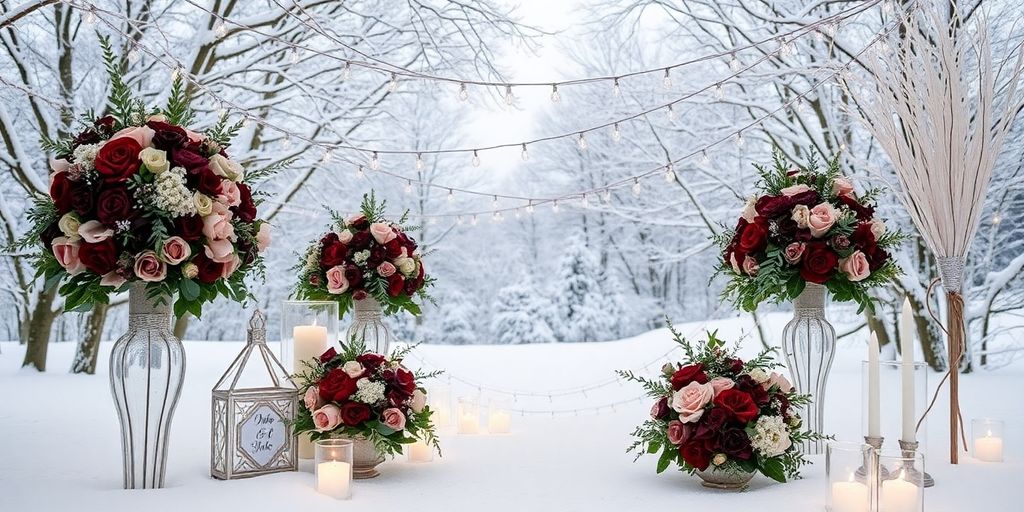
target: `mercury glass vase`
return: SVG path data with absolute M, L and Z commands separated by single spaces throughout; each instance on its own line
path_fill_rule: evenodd
M 185 372 L 185 355 L 183 345 L 171 332 L 171 297 L 155 301 L 147 299 L 144 283 L 135 283 L 129 288 L 129 316 L 128 331 L 114 343 L 110 361 L 110 384 L 121 427 L 124 489 L 142 489 L 163 488 L 164 482 L 170 424 L 180 394 Z
M 754 472 L 749 472 L 734 468 L 721 468 L 711 465 L 705 470 L 698 470 L 694 472 L 701 480 L 704 487 L 723 490 L 740 490 L 746 487 L 754 475 Z
M 828 376 L 835 354 L 836 337 L 834 328 L 826 319 L 824 310 L 827 290 L 823 285 L 807 283 L 805 289 L 794 301 L 794 318 L 784 327 L 782 346 L 788 369 L 794 385 L 799 393 L 811 395 L 811 401 L 801 412 L 804 423 L 811 431 L 824 434 L 824 409 L 825 393 Z M 804 454 L 821 454 L 824 449 L 824 441 L 805 441 L 799 447 Z
M 394 338 L 391 332 L 383 321 L 383 313 L 380 303 L 371 296 L 361 300 L 354 301 L 354 321 L 347 331 L 345 343 L 362 343 L 366 350 L 377 354 L 387 355 Z

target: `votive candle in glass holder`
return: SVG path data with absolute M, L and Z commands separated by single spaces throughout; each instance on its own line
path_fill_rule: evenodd
M 985 418 L 977 418 L 972 420 L 973 455 L 978 460 L 986 462 L 1003 462 L 1004 429 L 1004 423 L 1000 420 Z
M 478 434 L 480 426 L 480 414 L 478 401 L 474 398 L 464 397 L 458 398 L 457 417 L 458 434 Z
M 875 493 L 878 512 L 924 512 L 924 480 L 925 474 L 923 453 L 917 452 L 898 452 L 882 451 L 877 453 L 878 469 L 876 473 L 877 485 Z M 888 475 L 884 479 L 881 475 Z
M 289 372 L 300 373 L 306 369 L 305 362 L 317 358 L 338 340 L 339 332 L 338 303 L 331 301 L 297 301 L 289 300 L 283 302 L 283 310 L 281 327 L 280 362 Z
M 429 388 L 427 392 L 428 403 L 432 413 L 431 418 L 434 424 L 440 428 L 451 426 L 452 420 L 452 409 L 450 388 L 445 385 L 436 385 Z
M 872 484 L 875 480 L 874 471 L 876 464 L 873 450 L 868 444 L 852 442 L 830 441 L 826 444 L 826 479 L 827 483 L 826 510 L 830 512 L 873 512 L 871 496 Z
M 353 441 L 346 439 L 322 439 L 315 442 L 315 487 L 317 491 L 337 499 L 346 500 L 351 498 L 351 489 L 353 474 Z
M 406 453 L 408 461 L 418 463 L 429 462 L 433 461 L 434 448 L 422 440 L 416 440 L 414 443 L 406 445 Z
M 490 399 L 488 409 L 488 432 L 491 434 L 506 434 L 510 433 L 511 414 L 510 403 L 507 399 Z

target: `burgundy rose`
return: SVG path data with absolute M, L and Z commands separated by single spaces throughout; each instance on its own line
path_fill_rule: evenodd
M 859 223 L 850 236 L 850 242 L 857 248 L 866 253 L 874 250 L 877 245 L 876 239 L 871 229 L 871 225 L 868 221 Z
M 836 198 L 854 212 L 859 220 L 868 220 L 872 218 L 874 213 L 874 208 L 870 206 L 860 204 L 856 199 L 847 195 L 841 195 Z
M 341 402 L 347 399 L 357 391 L 356 379 L 353 379 L 340 368 L 336 368 L 326 373 L 318 384 L 318 389 L 321 397 L 327 400 Z
M 325 269 L 344 264 L 349 249 L 341 242 L 336 241 L 323 246 L 320 261 L 320 266 Z
M 741 460 L 747 460 L 754 456 L 749 437 L 744 430 L 736 428 L 731 428 L 724 431 L 720 437 L 721 450 L 728 455 Z
M 206 166 L 201 166 L 187 171 L 186 179 L 189 186 L 210 197 L 216 197 L 219 193 L 223 179 L 217 175 Z
M 758 217 L 755 222 L 747 224 L 743 231 L 739 233 L 738 248 L 745 254 L 749 254 L 761 251 L 766 247 L 767 243 L 768 227 L 762 217 Z
M 43 246 L 46 251 L 51 251 L 52 243 L 55 238 L 64 236 L 63 232 L 59 229 L 59 221 L 55 221 L 40 233 L 39 238 Z
M 332 347 L 319 356 L 319 361 L 323 364 L 327 363 L 337 356 L 336 348 Z
M 118 257 L 117 253 L 117 249 L 113 238 L 109 238 L 99 243 L 92 243 L 82 242 L 79 251 L 79 259 L 86 267 L 91 272 L 98 275 L 104 275 L 115 269 Z
M 168 123 L 157 121 L 148 121 L 147 126 L 155 131 L 152 141 L 153 145 L 159 149 L 172 152 L 176 149 L 185 146 L 188 141 L 188 136 L 183 128 Z
M 308 279 L 308 280 L 310 284 L 311 285 L 315 287 L 319 287 L 321 283 L 321 279 L 319 275 L 320 274 L 311 274 Z
M 100 135 L 94 128 L 88 128 L 74 136 L 73 142 L 75 146 L 98 143 L 101 139 Z
M 712 407 L 704 416 L 703 421 L 704 425 L 713 430 L 720 430 L 730 418 L 729 412 L 719 407 Z
M 170 160 L 173 166 L 178 167 L 182 167 L 188 171 L 192 171 L 209 165 L 209 160 L 197 152 L 185 148 L 172 151 Z
M 361 289 L 358 289 L 352 292 L 353 301 L 354 300 L 363 300 L 367 298 L 368 294 L 365 290 Z
M 395 259 L 399 257 L 402 253 L 403 246 L 401 243 L 400 239 L 396 237 L 396 238 L 385 244 L 384 248 L 385 250 L 385 255 L 387 259 Z
M 667 419 L 669 412 L 668 397 L 662 397 L 652 406 L 651 411 L 651 417 L 655 419 Z
M 256 218 L 257 214 L 256 206 L 252 196 L 251 190 L 249 186 L 243 183 L 238 183 L 237 186 L 239 192 L 240 202 L 238 206 L 232 207 L 232 210 L 238 218 L 244 222 L 249 223 L 253 222 Z
M 712 455 L 710 451 L 706 449 L 703 443 L 692 439 L 680 446 L 679 451 L 681 457 L 689 466 L 702 471 L 707 469 L 710 463 Z
M 196 241 L 201 240 L 203 227 L 203 221 L 201 217 L 197 215 L 189 215 L 175 218 L 175 231 L 178 236 L 188 241 Z
M 741 423 L 745 424 L 754 419 L 758 416 L 760 411 L 754 401 L 749 394 L 736 388 L 720 391 L 720 393 L 712 399 L 715 406 L 723 408 L 730 416 Z
M 115 183 L 127 181 L 129 177 L 137 172 L 140 166 L 139 153 L 143 150 L 138 142 L 128 136 L 108 140 L 98 151 L 94 163 L 96 170 L 106 183 Z
M 128 220 L 131 214 L 132 202 L 126 187 L 121 186 L 104 190 L 99 194 L 96 211 L 98 220 L 104 224 L 112 227 L 119 221 L 124 220 Z
M 223 264 L 213 261 L 207 257 L 204 252 L 200 252 L 192 261 L 198 268 L 197 279 L 201 282 L 207 284 L 211 284 L 220 279 L 223 272 Z
M 725 361 L 727 366 L 732 373 L 738 374 L 743 371 L 744 362 L 739 358 L 730 358 Z
M 396 376 L 395 380 L 397 387 L 407 394 L 411 394 L 416 389 L 415 378 L 413 373 L 403 368 L 398 368 L 396 371 Z
M 865 253 L 869 263 L 869 270 L 873 272 L 884 266 L 890 257 L 889 253 L 882 249 L 876 245 L 873 250 Z
M 93 123 L 96 128 L 107 132 L 112 134 L 116 120 L 112 115 L 108 115 L 97 119 Z
M 71 208 L 82 217 L 89 216 L 93 210 L 94 206 L 94 193 L 89 187 L 83 184 L 78 184 L 72 189 L 71 200 Z
M 383 246 L 377 245 L 370 249 L 370 255 L 367 261 L 367 266 L 370 268 L 375 268 L 386 260 L 386 250 Z
M 411 297 L 418 290 L 421 285 L 420 279 L 412 278 L 414 279 L 406 279 L 404 289 L 405 294 Z
M 819 203 L 821 198 L 817 191 L 813 190 L 810 190 L 802 192 L 789 196 L 794 205 L 803 205 L 811 207 Z
M 71 211 L 73 194 L 78 185 L 69 179 L 68 173 L 65 171 L 54 173 L 49 191 L 50 196 L 54 203 L 58 214 L 62 215 Z
M 355 265 L 347 265 L 344 274 L 346 279 L 349 283 L 350 288 L 356 288 L 362 285 L 363 279 L 363 273 L 361 269 Z
M 386 397 L 389 402 L 392 406 L 400 406 L 408 401 L 412 394 L 405 393 L 402 389 L 393 389 L 386 392 Z
M 357 356 L 356 361 L 363 365 L 366 368 L 372 371 L 380 367 L 385 362 L 385 358 L 378 354 L 368 352 Z
M 370 224 L 369 220 L 363 215 L 360 215 L 347 226 L 355 230 L 365 230 L 369 228 Z
M 771 218 L 789 212 L 795 204 L 792 196 L 761 196 L 755 203 L 755 211 L 761 216 Z
M 400 274 L 396 273 L 388 278 L 388 285 L 387 292 L 390 297 L 398 297 L 404 292 L 405 280 Z
M 357 426 L 365 422 L 371 418 L 372 412 L 368 405 L 362 403 L 351 401 L 347 401 L 341 407 L 341 416 L 343 424 L 350 426 Z
M 703 384 L 708 383 L 708 378 L 705 372 L 702 364 L 698 363 L 682 367 L 673 374 L 670 379 L 673 389 L 678 390 L 694 381 Z
M 362 250 L 367 248 L 372 238 L 369 232 L 365 231 L 360 231 L 355 233 L 354 232 L 350 245 L 354 250 Z
M 838 262 L 838 256 L 825 242 L 808 242 L 801 264 L 800 273 L 802 278 L 806 281 L 819 284 L 823 284 L 829 280 L 834 274 L 836 270 Z

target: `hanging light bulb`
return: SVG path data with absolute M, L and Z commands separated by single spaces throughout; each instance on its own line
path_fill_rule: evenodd
M 514 216 L 516 219 L 520 219 L 521 217 L 521 212 L 519 208 L 516 208 L 514 211 Z
M 888 1 L 883 1 L 881 7 L 882 14 L 887 17 L 891 16 L 894 10 L 894 6 Z
M 557 200 L 554 200 L 552 204 L 552 210 L 554 213 L 558 213 L 559 211 L 559 204 Z
M 511 85 L 506 85 L 504 98 L 506 105 L 510 106 L 513 105 L 515 99 L 513 94 Z
M 415 163 L 415 169 L 418 170 L 423 170 L 425 166 L 425 164 L 422 158 L 422 154 L 421 153 L 417 153 Z
M 463 218 L 460 214 L 456 219 L 457 224 L 461 226 L 464 222 Z
M 351 62 L 346 61 L 341 73 L 341 80 L 344 81 L 348 80 L 351 76 Z
M 391 78 L 388 87 L 389 92 L 394 92 L 397 90 L 398 86 L 398 79 L 396 73 L 391 73 Z
M 741 63 L 737 57 L 735 53 L 730 53 L 729 68 L 734 72 L 738 71 L 741 67 Z
M 670 68 L 665 68 L 664 73 L 663 79 L 662 83 L 664 88 L 668 89 L 672 89 L 672 80 L 670 74 Z
M 614 97 L 619 97 L 621 94 L 621 89 L 619 84 L 619 80 L 618 78 L 614 78 L 613 82 L 612 91 Z
M 532 200 L 531 199 L 526 207 L 527 214 L 528 213 L 532 215 L 534 213 L 535 209 L 534 205 Z
M 499 209 L 499 202 L 497 196 L 493 196 L 491 207 L 492 211 L 495 211 Z
M 585 150 L 588 148 L 588 144 L 586 140 L 583 132 L 578 133 L 578 139 L 577 143 L 580 150 Z
M 521 158 L 524 162 L 529 160 L 529 155 L 526 144 L 524 142 L 521 146 Z
M 584 208 L 588 208 L 589 206 L 589 200 L 588 196 L 585 192 L 582 196 L 581 201 L 581 207 Z
M 703 165 L 708 165 L 710 162 L 710 158 L 708 154 L 706 149 L 701 150 L 700 163 Z
M 601 193 L 602 202 L 609 203 L 611 199 L 611 189 L 604 189 Z
M 370 162 L 370 170 L 380 170 L 380 161 L 379 156 L 377 151 L 373 151 Z
M 358 165 L 357 168 L 357 172 L 356 174 L 357 178 L 361 179 L 365 177 L 363 165 Z
M 993 225 L 997 225 L 998 226 L 1001 222 L 1002 218 L 1001 217 L 1001 213 L 997 210 L 993 215 L 992 219 L 991 221 Z
M 324 150 L 322 158 L 322 163 L 326 164 L 330 162 L 332 158 L 332 149 L 328 148 Z
M 641 193 L 642 188 L 640 183 L 639 178 L 634 178 L 634 182 L 631 188 L 631 191 L 634 197 L 639 197 Z
M 227 30 L 225 24 L 223 20 L 219 20 L 215 25 L 214 30 L 215 34 L 218 39 L 225 37 L 227 34 Z
M 676 180 L 676 175 L 672 164 L 668 163 L 666 167 L 665 178 L 665 182 L 672 182 Z
M 676 115 L 672 104 L 667 105 L 667 116 L 670 121 L 674 121 L 676 117 Z
M 467 88 L 467 84 L 463 83 L 460 83 L 458 94 L 460 101 L 467 101 L 469 97 L 468 89 Z
M 290 54 L 290 61 L 293 65 L 300 61 L 301 57 L 300 51 L 298 47 L 293 47 Z
M 496 223 L 499 223 L 503 221 L 503 216 L 501 212 L 495 211 L 492 215 L 492 221 Z
M 471 218 L 471 225 L 476 226 L 478 222 L 478 219 L 476 214 L 473 214 Z
M 88 12 L 85 17 L 85 22 L 90 25 L 95 25 L 98 20 L 97 16 L 95 12 L 95 6 L 90 6 Z
M 552 84 L 552 91 L 550 97 L 551 101 L 554 103 L 558 103 L 561 101 L 561 97 L 559 92 L 558 89 L 557 84 Z
M 614 123 L 612 133 L 612 138 L 614 142 L 620 142 L 621 138 L 621 131 L 620 131 L 618 123 Z
M 745 142 L 743 137 L 742 132 L 737 132 L 734 137 L 734 141 L 736 145 L 736 146 L 741 148 L 744 146 Z
M 447 201 L 450 203 L 454 201 L 454 193 L 452 189 L 448 189 L 447 197 Z
M 720 82 L 714 87 L 714 94 L 716 99 L 720 100 L 724 99 L 725 95 L 724 85 Z
M 282 147 L 286 150 L 290 149 L 292 145 L 291 140 L 291 138 L 289 134 L 285 134 L 284 138 L 282 140 Z M 222 114 L 222 118 L 225 115 L 227 114 Z
M 404 190 L 405 195 L 409 195 L 412 193 L 413 189 L 411 180 L 407 180 L 405 185 Z
M 129 62 L 134 63 L 138 61 L 140 57 L 140 53 L 137 45 L 133 44 L 127 55 Z
M 474 150 L 471 162 L 474 167 L 479 167 L 479 166 L 481 162 L 478 152 L 478 150 Z

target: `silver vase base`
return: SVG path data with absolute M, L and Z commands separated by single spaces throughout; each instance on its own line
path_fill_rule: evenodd
M 865 444 L 867 444 L 877 451 L 882 449 L 884 441 L 884 437 L 878 437 L 864 436 Z M 855 472 L 855 477 L 858 482 L 866 483 L 868 479 L 867 460 Z M 889 470 L 883 466 L 877 465 L 882 480 L 889 480 Z
M 370 479 L 378 477 L 381 473 L 374 468 L 353 468 L 353 479 L 358 480 Z

